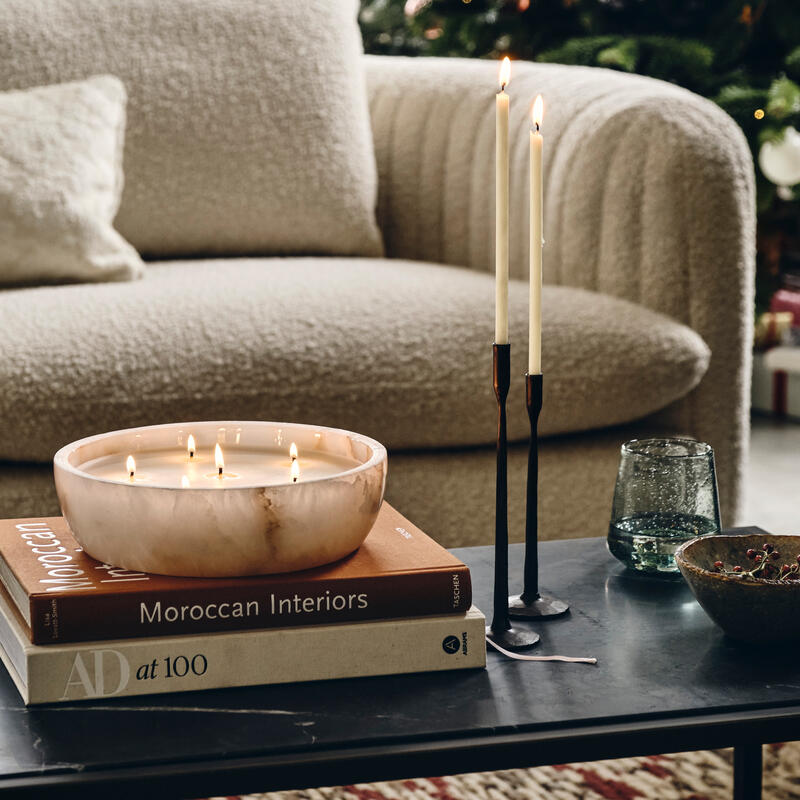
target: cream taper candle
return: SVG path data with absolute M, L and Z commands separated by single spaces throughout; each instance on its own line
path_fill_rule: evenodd
M 495 237 L 496 301 L 495 344 L 508 344 L 508 292 L 509 208 L 509 149 L 508 140 L 509 118 L 509 97 L 504 90 L 510 79 L 510 60 L 506 56 L 502 62 L 499 75 L 500 89 L 496 96 L 496 197 L 495 206 L 496 216 Z
M 542 162 L 543 139 L 540 130 L 543 113 L 543 104 L 541 94 L 535 100 L 532 112 L 532 125 L 530 133 L 530 259 L 529 340 L 528 374 L 541 374 L 541 310 L 542 276 L 543 222 L 543 195 Z

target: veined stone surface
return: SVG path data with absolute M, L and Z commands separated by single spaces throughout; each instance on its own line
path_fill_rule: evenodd
M 215 577 L 286 572 L 315 567 L 344 557 L 363 542 L 373 525 L 382 502 L 387 470 L 387 452 L 381 444 L 362 435 L 336 429 L 286 423 L 219 421 L 152 426 L 98 435 L 74 442 L 58 451 L 54 458 L 55 483 L 62 510 L 78 542 L 93 558 L 127 569 L 169 575 Z M 277 483 L 250 479 L 184 487 L 162 483 L 127 480 L 122 469 L 118 480 L 93 474 L 87 464 L 107 456 L 118 456 L 122 464 L 127 456 L 171 449 L 177 454 L 185 453 L 188 433 L 196 437 L 198 450 L 209 452 L 218 441 L 227 453 L 228 463 L 235 465 L 236 448 L 263 449 L 266 455 L 296 442 L 301 455 L 313 461 L 314 452 L 349 460 L 353 467 L 327 476 L 293 482 Z

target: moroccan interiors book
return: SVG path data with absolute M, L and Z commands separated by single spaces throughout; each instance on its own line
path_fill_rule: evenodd
M 485 617 L 474 607 L 462 614 L 431 615 L 410 618 L 182 636 L 168 636 L 40 646 L 30 643 L 20 619 L 4 590 L 0 587 L 0 657 L 26 704 L 51 703 L 246 686 L 408 673 L 480 668 L 485 667 Z
M 96 561 L 82 551 L 62 517 L 0 520 L 0 579 L 29 630 L 31 642 L 38 644 L 194 634 L 265 628 L 288 627 L 428 615 L 463 614 L 470 608 L 472 596 L 469 568 L 384 502 L 372 531 L 357 552 L 334 564 L 294 573 L 236 578 L 181 578 L 126 571 Z

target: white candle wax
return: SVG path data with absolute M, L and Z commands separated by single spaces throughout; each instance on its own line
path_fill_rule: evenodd
M 495 344 L 508 344 L 508 290 L 509 268 L 508 263 L 509 241 L 509 144 L 508 140 L 509 120 L 509 96 L 504 91 L 510 77 L 510 61 L 504 57 L 500 77 L 500 90 L 496 96 L 496 190 L 495 209 L 496 213 L 495 236 L 496 301 L 495 328 Z
M 530 132 L 530 230 L 529 321 L 529 345 L 528 374 L 541 374 L 541 328 L 542 262 L 543 238 L 543 196 L 542 163 L 543 139 L 538 129 L 541 116 L 541 98 L 539 97 L 536 104 L 539 108 L 534 110 L 534 125 Z
M 272 449 L 257 450 L 224 448 L 225 464 L 222 479 L 218 474 L 213 458 L 196 457 L 190 460 L 184 453 L 164 450 L 135 452 L 136 468 L 133 483 L 180 488 L 187 488 L 184 478 L 188 479 L 189 488 L 204 488 L 286 484 L 292 482 L 291 471 L 292 460 L 287 451 Z M 297 460 L 299 467 L 298 483 L 335 475 L 354 468 L 359 463 L 344 456 L 321 452 L 301 456 Z M 125 470 L 126 454 L 111 454 L 81 464 L 81 469 L 93 476 L 121 483 L 130 483 L 130 476 Z

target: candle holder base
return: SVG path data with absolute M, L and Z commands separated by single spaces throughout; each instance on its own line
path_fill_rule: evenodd
M 536 645 L 540 641 L 540 636 L 534 632 L 512 628 L 498 632 L 492 630 L 491 626 L 486 626 L 486 638 L 507 650 L 514 651 L 527 649 Z
M 528 601 L 524 600 L 522 595 L 509 597 L 509 617 L 515 619 L 544 619 L 557 617 L 566 614 L 569 610 L 569 605 L 561 600 L 547 596 L 538 595 L 533 599 Z

